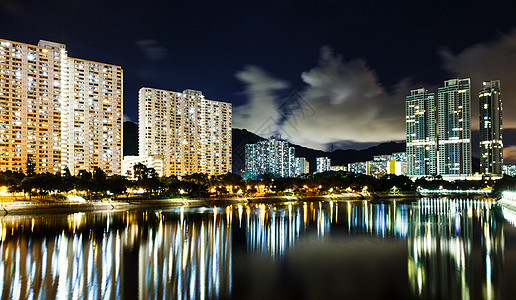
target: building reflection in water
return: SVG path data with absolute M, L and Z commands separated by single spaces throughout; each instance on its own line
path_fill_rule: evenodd
M 286 203 L 282 205 L 255 204 L 205 208 L 180 208 L 163 211 L 142 211 L 39 216 L 7 216 L 0 219 L 0 274 L 2 298 L 29 298 L 34 299 L 57 298 L 159 298 L 198 299 L 230 298 L 233 287 L 233 261 L 236 253 L 278 261 L 295 249 L 295 244 L 306 236 L 322 241 L 329 235 L 336 237 L 343 236 L 366 235 L 373 238 L 407 240 L 408 250 L 408 278 L 414 296 L 425 298 L 469 298 L 473 293 L 482 295 L 486 298 L 498 298 L 503 277 L 504 243 L 503 222 L 496 219 L 492 203 L 478 201 L 435 199 L 423 199 L 414 203 L 372 203 L 368 201 Z M 473 263 L 475 255 L 483 257 L 478 268 Z M 475 275 L 474 270 L 481 270 L 482 276 Z
M 83 214 L 74 214 L 67 217 L 7 217 L 2 219 L 2 231 L 0 250 L 2 257 L 0 261 L 0 280 L 2 284 L 1 299 L 47 299 L 58 298 L 62 299 L 82 297 L 88 299 L 111 298 L 123 298 L 122 289 L 123 284 L 122 241 L 119 229 L 107 230 L 101 236 L 90 230 L 79 230 L 86 221 L 87 217 Z
M 215 208 L 207 210 L 205 214 L 197 215 L 193 218 L 185 215 L 184 209 L 181 209 L 180 218 L 174 222 L 166 221 L 164 215 L 160 213 L 158 226 L 147 228 L 145 234 L 146 238 L 141 240 L 138 246 L 138 291 L 140 299 L 158 298 L 197 299 L 205 299 L 226 298 L 230 296 L 232 275 L 231 228 L 228 224 L 225 212 L 220 209 Z
M 504 244 L 503 221 L 497 219 L 491 202 L 475 200 L 422 199 L 411 209 L 409 233 L 407 239 L 408 243 L 408 265 L 409 279 L 414 296 L 425 298 L 456 298 L 469 299 L 476 295 L 481 295 L 487 299 L 500 299 L 503 282 Z M 480 232 L 480 254 L 473 244 L 479 240 L 473 232 Z M 474 266 L 474 255 L 481 255 L 481 266 Z M 480 226 L 480 230 L 475 230 L 475 226 Z M 480 275 L 474 273 L 480 271 Z

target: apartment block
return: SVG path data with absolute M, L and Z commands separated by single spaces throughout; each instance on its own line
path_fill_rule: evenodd
M 316 172 L 319 173 L 329 171 L 331 170 L 331 159 L 327 157 L 317 157 L 316 160 Z
M 232 139 L 232 104 L 224 102 L 209 100 L 205 98 L 201 91 L 186 89 L 183 93 L 146 87 L 139 90 L 139 156 L 148 156 L 159 155 L 163 157 L 163 172 L 165 176 L 176 175 L 180 176 L 197 173 L 205 173 L 211 175 L 224 174 L 231 171 Z
M 296 163 L 295 150 L 293 147 L 289 147 L 289 143 L 286 141 L 279 140 L 274 137 L 270 137 L 269 139 L 253 144 L 246 144 L 245 149 L 245 177 L 250 178 L 257 178 L 262 175 L 268 173 L 278 177 L 294 177 L 297 169 Z
M 27 171 L 27 164 L 31 164 L 37 173 L 45 172 L 58 173 L 69 167 L 72 174 L 76 174 L 81 170 L 91 171 L 98 166 L 108 174 L 120 174 L 122 154 L 122 107 L 123 103 L 122 84 L 122 67 L 113 65 L 69 57 L 64 44 L 40 40 L 39 45 L 33 45 L 0 39 L 0 170 Z

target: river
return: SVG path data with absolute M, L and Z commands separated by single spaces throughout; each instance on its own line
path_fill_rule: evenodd
M 387 201 L 380 203 L 365 201 L 237 205 L 198 208 L 184 207 L 162 210 L 13 216 L 0 217 L 0 283 L 2 299 L 107 299 L 340 299 L 344 298 L 357 299 L 506 299 L 512 296 L 516 281 L 516 228 L 512 225 L 516 216 L 491 202 L 463 199 L 426 198 L 416 201 Z

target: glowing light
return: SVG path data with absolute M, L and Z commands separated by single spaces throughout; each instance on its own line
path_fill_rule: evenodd
M 67 195 L 67 200 L 70 201 L 75 202 L 79 202 L 83 203 L 87 201 L 82 197 L 77 195 Z
M 0 196 L 6 196 L 10 195 L 10 192 L 9 194 L 6 186 L 2 186 L 1 188 L 0 186 Z

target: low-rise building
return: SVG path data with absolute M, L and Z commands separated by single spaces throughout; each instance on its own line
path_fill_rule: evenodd
M 511 176 L 516 177 L 516 165 L 514 164 L 504 164 L 503 167 L 503 174 Z
M 369 175 L 379 178 L 387 174 L 406 175 L 407 169 L 407 165 L 406 156 L 405 152 L 399 152 L 388 155 L 380 155 L 374 156 L 372 161 L 361 162 L 357 162 L 348 164 L 348 171 L 353 173 Z
M 347 171 L 347 167 L 343 165 L 338 165 L 336 166 L 330 166 L 330 170 L 333 171 Z
M 122 164 L 122 175 L 127 177 L 128 179 L 132 180 L 136 179 L 134 173 L 134 166 L 140 163 L 144 165 L 148 168 L 152 168 L 156 170 L 157 173 L 160 177 L 163 176 L 164 167 L 164 163 L 162 155 L 151 155 L 149 156 L 124 156 Z

